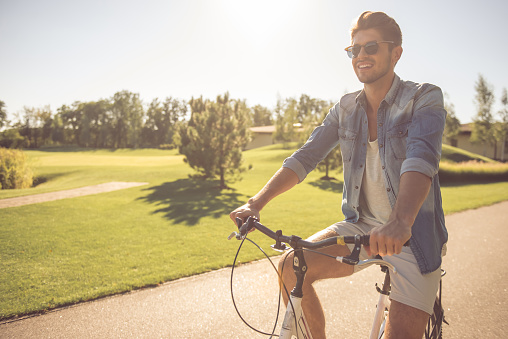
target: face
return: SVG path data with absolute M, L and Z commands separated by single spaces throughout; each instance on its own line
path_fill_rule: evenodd
M 352 64 L 359 81 L 365 84 L 372 84 L 380 80 L 387 78 L 392 78 L 394 66 L 400 57 L 402 49 L 400 46 L 394 47 L 392 51 L 390 51 L 390 43 L 380 43 L 377 53 L 373 55 L 370 55 L 365 52 L 365 48 L 362 48 L 358 56 L 352 59 Z M 369 42 L 374 41 L 383 41 L 385 40 L 377 30 L 372 29 L 358 31 L 352 41 L 353 45 L 356 44 L 364 45 Z

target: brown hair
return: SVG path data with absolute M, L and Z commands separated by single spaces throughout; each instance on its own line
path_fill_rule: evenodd
M 361 14 L 358 19 L 355 25 L 351 29 L 351 40 L 355 36 L 358 31 L 370 29 L 376 29 L 382 36 L 384 40 L 389 41 L 393 41 L 395 46 L 400 46 L 402 43 L 402 34 L 399 26 L 394 19 L 383 12 L 376 12 L 366 11 Z

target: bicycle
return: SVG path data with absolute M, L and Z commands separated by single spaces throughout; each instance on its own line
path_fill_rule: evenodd
M 376 290 L 380 293 L 369 339 L 380 339 L 384 337 L 385 326 L 390 304 L 390 270 L 397 275 L 397 269 L 391 264 L 385 261 L 378 255 L 375 259 L 359 260 L 361 246 L 369 245 L 369 235 L 341 236 L 333 237 L 315 242 L 306 241 L 297 236 L 289 236 L 283 235 L 281 229 L 275 232 L 260 223 L 255 218 L 249 217 L 245 222 L 237 218 L 238 232 L 233 232 L 229 235 L 228 240 L 235 238 L 242 241 L 234 260 L 231 273 L 231 292 L 233 303 L 238 314 L 244 323 L 256 332 L 272 337 L 277 336 L 282 339 L 303 338 L 312 339 L 308 324 L 301 306 L 303 295 L 302 287 L 307 268 L 303 251 L 311 251 L 334 259 L 345 264 L 366 267 L 378 264 L 385 275 L 383 284 L 381 288 L 376 284 Z M 233 288 L 233 273 L 237 257 L 245 240 L 249 240 L 263 252 L 277 272 L 284 288 L 289 297 L 289 301 L 286 310 L 285 315 L 279 335 L 274 334 L 278 321 L 278 314 L 275 323 L 272 333 L 266 333 L 252 327 L 241 315 L 234 301 Z M 256 229 L 277 242 L 271 246 L 274 250 L 282 252 L 289 249 L 286 243 L 294 250 L 293 269 L 297 279 L 296 284 L 290 294 L 282 281 L 282 277 L 269 257 L 256 243 L 246 237 L 252 229 Z M 425 339 L 432 339 L 442 338 L 442 324 L 447 323 L 444 317 L 444 312 L 441 301 L 442 292 L 442 281 L 441 279 L 434 306 L 434 312 L 429 319 L 425 331 Z M 335 244 L 343 245 L 348 244 L 354 244 L 353 250 L 348 257 L 335 257 L 316 250 Z M 441 278 L 447 273 L 441 270 Z M 279 294 L 279 308 L 280 306 L 280 292 Z

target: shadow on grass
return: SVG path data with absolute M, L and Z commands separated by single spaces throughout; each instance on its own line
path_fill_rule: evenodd
M 343 183 L 342 181 L 334 180 L 317 180 L 313 181 L 308 183 L 308 184 L 315 187 L 323 190 L 328 191 L 339 193 L 342 193 L 343 189 Z
M 217 181 L 213 181 L 200 179 L 188 178 L 165 183 L 161 185 L 147 188 L 143 191 L 149 191 L 149 194 L 139 199 L 159 207 L 152 213 L 163 213 L 167 219 L 171 220 L 175 223 L 185 224 L 189 226 L 193 226 L 199 223 L 200 219 L 204 217 L 211 217 L 218 218 L 228 214 L 234 209 L 244 204 L 248 197 L 245 195 L 237 193 L 233 190 L 219 190 Z

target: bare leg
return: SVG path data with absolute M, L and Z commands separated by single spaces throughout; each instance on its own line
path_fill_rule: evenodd
M 423 311 L 401 303 L 392 300 L 388 317 L 385 335 L 385 339 L 396 339 L 400 338 L 407 339 L 421 339 L 423 336 L 427 322 L 430 315 Z
M 303 292 L 302 307 L 311 330 L 314 339 L 325 338 L 325 319 L 321 304 L 314 288 L 312 285 L 314 282 L 322 279 L 337 278 L 351 275 L 353 272 L 353 267 L 333 260 L 312 252 L 305 252 L 305 260 L 308 267 L 303 286 Z M 284 262 L 283 276 L 283 280 L 289 293 L 296 283 L 296 278 L 293 272 L 292 264 L 293 262 L 293 252 L 289 255 L 285 254 L 279 263 L 279 272 Z M 350 250 L 346 246 L 333 245 L 319 251 L 336 256 L 346 256 L 350 254 Z M 316 241 L 338 235 L 335 232 L 328 230 L 324 230 L 312 236 L 307 240 Z M 284 301 L 287 306 L 288 300 L 288 296 L 283 292 Z

